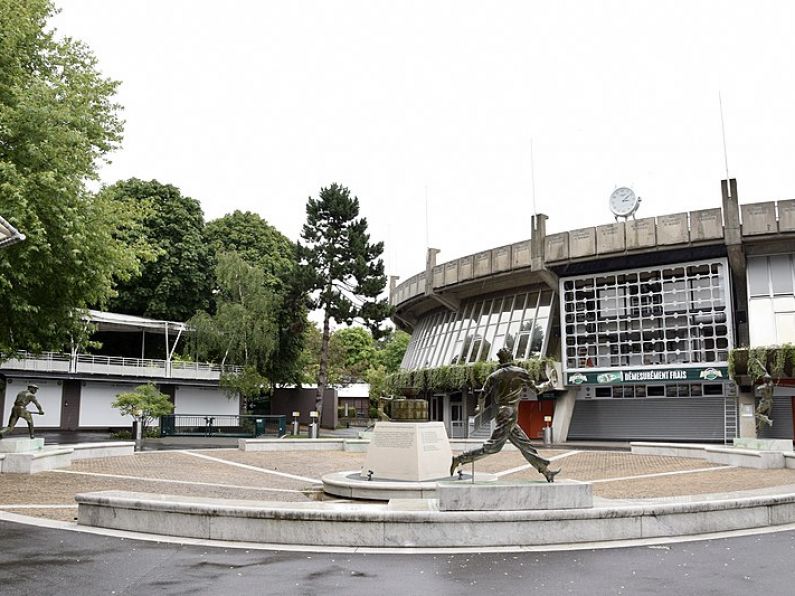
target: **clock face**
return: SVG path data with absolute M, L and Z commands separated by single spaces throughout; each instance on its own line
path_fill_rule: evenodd
M 635 194 L 630 188 L 624 187 L 619 187 L 611 195 L 609 201 L 609 206 L 613 214 L 617 216 L 628 216 L 636 210 L 638 205 L 638 200 Z

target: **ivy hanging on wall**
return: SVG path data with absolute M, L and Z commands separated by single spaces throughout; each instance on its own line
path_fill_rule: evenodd
M 401 396 L 430 395 L 438 393 L 450 393 L 460 391 L 468 391 L 481 389 L 488 376 L 498 368 L 498 362 L 484 362 L 480 361 L 470 365 L 449 365 L 431 368 L 398 371 L 387 376 L 385 384 L 385 392 L 389 395 Z M 546 381 L 546 365 L 555 362 L 549 358 L 536 358 L 532 359 L 516 361 L 515 364 L 527 370 L 534 382 Z

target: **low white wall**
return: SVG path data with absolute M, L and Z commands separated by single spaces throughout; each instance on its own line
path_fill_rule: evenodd
M 116 397 L 120 393 L 133 391 L 138 384 L 113 383 L 86 381 L 81 387 L 79 427 L 129 427 L 132 423 L 132 418 L 128 416 L 122 416 L 119 411 L 111 406 Z
M 237 398 L 229 399 L 224 391 L 219 388 L 198 387 L 183 385 L 178 385 L 175 392 L 175 414 L 195 414 L 234 415 L 239 414 L 239 402 Z
M 37 400 L 41 405 L 46 415 L 42 416 L 34 414 L 33 422 L 35 428 L 50 427 L 59 427 L 61 419 L 61 409 L 63 389 L 62 385 L 59 381 L 51 380 L 16 378 L 9 378 L 6 385 L 4 406 L 0 426 L 4 426 L 8 423 L 10 412 L 17 394 L 26 389 L 28 383 L 36 384 L 39 388 L 36 394 Z M 16 427 L 26 429 L 27 425 L 25 421 L 19 421 Z M 28 411 L 37 412 L 35 405 L 28 405 Z

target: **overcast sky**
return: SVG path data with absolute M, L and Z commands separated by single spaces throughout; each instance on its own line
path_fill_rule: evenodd
M 62 11 L 53 23 L 60 33 L 84 40 L 96 53 L 102 73 L 123 82 L 118 97 L 126 123 L 124 144 L 100 174 L 104 183 L 132 177 L 170 182 L 201 202 L 208 221 L 236 209 L 255 211 L 293 240 L 299 237 L 307 198 L 334 181 L 346 185 L 359 198 L 373 238 L 384 241 L 387 272 L 405 278 L 424 269 L 426 241 L 426 194 L 429 245 L 442 249 L 440 262 L 530 237 L 532 140 L 537 211 L 549 214 L 548 233 L 612 222 L 606 201 L 615 186 L 630 186 L 644 199 L 637 217 L 719 206 L 725 167 L 718 96 L 722 94 L 730 175 L 737 178 L 741 203 L 794 198 L 795 126 L 795 2 L 525 1 L 514 2 L 416 1 L 351 1 L 55 0 Z

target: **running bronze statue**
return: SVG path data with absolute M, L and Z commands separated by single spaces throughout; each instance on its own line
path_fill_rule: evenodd
M 517 447 L 528 462 L 550 482 L 554 482 L 554 478 L 561 470 L 549 470 L 550 462 L 539 455 L 537 450 L 531 445 L 530 440 L 518 424 L 518 408 L 523 390 L 527 387 L 539 394 L 552 390 L 554 386 L 554 379 L 537 386 L 526 370 L 513 364 L 511 352 L 504 348 L 498 351 L 499 368 L 487 377 L 478 401 L 477 412 L 482 412 L 487 399 L 491 398 L 498 407 L 496 418 L 496 426 L 491 436 L 481 447 L 453 457 L 450 471 L 451 477 L 459 466 L 499 452 L 508 440 Z
M 39 387 L 34 384 L 29 384 L 27 389 L 18 393 L 11 411 L 8 426 L 0 431 L 0 439 L 12 431 L 17 422 L 21 418 L 27 421 L 30 438 L 34 438 L 34 426 L 31 413 L 27 408 L 28 403 L 33 403 L 38 409 L 38 414 L 43 416 L 44 412 L 35 395 Z

